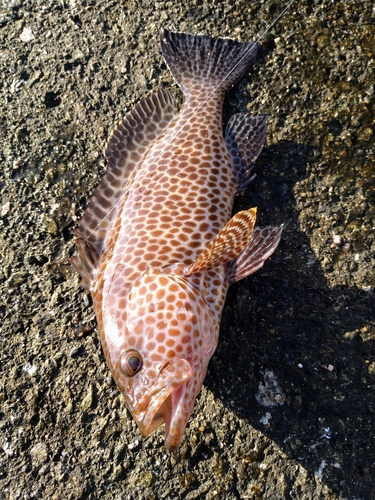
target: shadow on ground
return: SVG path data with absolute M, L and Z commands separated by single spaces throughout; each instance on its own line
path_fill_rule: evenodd
M 374 298 L 372 293 L 342 285 L 330 286 L 305 234 L 301 232 L 293 194 L 294 184 L 304 178 L 307 163 L 311 158 L 312 150 L 302 145 L 282 142 L 266 150 L 260 159 L 257 171 L 266 172 L 265 177 L 258 177 L 243 198 L 238 199 L 236 210 L 256 205 L 261 213 L 265 205 L 281 219 L 274 221 L 265 213 L 265 223 L 287 222 L 279 249 L 262 270 L 231 288 L 227 299 L 218 349 L 210 365 L 205 385 L 238 416 L 244 419 L 274 441 L 291 458 L 297 459 L 306 469 L 320 477 L 328 486 L 346 497 L 372 498 L 375 487 L 374 388 L 374 364 L 375 344 L 367 325 L 375 318 Z M 333 249 L 327 243 L 327 252 L 345 252 L 345 249 Z

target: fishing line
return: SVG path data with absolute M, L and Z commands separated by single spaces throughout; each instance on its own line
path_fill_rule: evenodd
M 250 54 L 256 46 L 278 21 L 287 11 L 294 2 L 294 0 L 290 0 L 288 4 L 269 26 L 268 24 L 266 28 L 249 49 L 242 56 L 237 63 L 219 83 L 214 89 L 207 97 L 197 108 L 192 115 L 189 120 L 191 120 L 202 108 L 229 77 L 246 57 Z M 167 147 L 173 141 L 174 141 L 189 123 L 188 121 L 179 129 L 173 134 L 168 142 L 155 159 L 150 165 L 150 166 L 154 165 L 164 152 Z M 108 212 L 106 216 L 105 216 L 89 234 L 88 239 L 98 228 L 120 204 L 122 200 L 119 200 Z M 143 176 L 148 172 L 143 172 L 143 174 L 141 173 L 139 177 L 139 181 L 141 181 Z

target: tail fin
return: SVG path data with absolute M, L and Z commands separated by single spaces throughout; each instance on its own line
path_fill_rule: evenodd
M 199 36 L 170 32 L 162 28 L 160 32 L 160 39 L 162 54 L 173 76 L 184 92 L 190 92 L 195 88 L 201 89 L 206 88 L 211 91 L 218 89 L 225 93 L 238 81 L 254 61 L 258 50 L 258 45 L 254 42 L 247 42 L 243 43 L 232 39 L 220 38 L 215 39 L 208 36 Z

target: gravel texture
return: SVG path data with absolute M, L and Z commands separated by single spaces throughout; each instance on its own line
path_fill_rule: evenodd
M 242 110 L 269 114 L 267 144 L 256 166 L 257 177 L 237 200 L 235 210 L 257 206 L 260 224 L 286 224 L 280 246 L 262 270 L 230 288 L 224 312 L 219 346 L 178 452 L 165 452 L 162 429 L 147 439 L 142 439 L 111 379 L 100 348 L 90 296 L 79 287 L 79 279 L 68 262 L 75 249 L 70 231 L 104 170 L 103 148 L 113 126 L 140 98 L 159 87 L 171 88 L 180 95 L 159 52 L 158 31 L 164 26 L 175 30 L 248 40 L 258 38 L 286 4 L 280 1 L 189 0 L 160 2 L 113 0 L 3 0 L 0 6 L 0 256 L 0 498 L 8 499 L 253 499 L 370 500 L 375 498 L 375 310 L 374 303 L 375 225 L 375 12 L 372 0 L 298 1 L 262 39 L 259 57 L 251 71 L 228 95 L 223 120 Z

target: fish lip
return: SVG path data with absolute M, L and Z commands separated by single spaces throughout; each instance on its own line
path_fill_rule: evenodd
M 147 408 L 141 420 L 137 420 L 138 425 L 143 436 L 147 437 L 149 435 L 161 425 L 167 421 L 164 415 L 168 398 L 169 398 L 175 389 L 174 387 L 165 387 L 160 390 L 155 392 L 154 392 L 150 398 Z
M 173 424 L 178 412 L 179 405 L 186 391 L 187 382 L 184 382 L 176 387 L 165 388 L 152 396 L 150 403 L 143 420 L 144 425 L 144 430 L 148 435 L 163 423 L 165 423 L 166 429 L 166 439 L 168 439 L 170 429 Z M 160 402 L 161 397 L 164 399 Z
M 185 395 L 187 388 L 188 382 L 185 382 L 170 395 L 172 410 L 170 421 L 165 421 L 166 425 L 165 438 L 165 447 L 171 451 L 173 451 L 177 449 L 182 439 L 186 427 L 187 419 L 190 415 L 190 411 L 186 413 L 185 404 Z
M 180 384 L 171 386 L 167 384 L 159 390 L 155 390 L 150 397 L 146 410 L 141 419 L 136 419 L 140 430 L 143 436 L 148 436 L 160 426 L 164 423 L 165 425 L 166 445 L 167 449 L 172 450 L 176 449 L 180 443 L 185 429 L 186 422 L 183 417 L 185 412 L 184 397 L 190 380 L 192 376 L 192 370 L 189 362 L 190 372 Z

